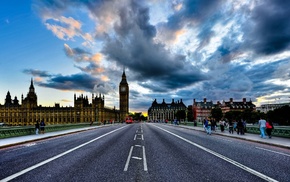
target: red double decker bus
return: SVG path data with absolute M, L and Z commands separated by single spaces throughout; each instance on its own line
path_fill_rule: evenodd
M 128 116 L 127 116 L 125 120 L 126 124 L 130 124 L 134 122 L 133 121 L 132 117 Z

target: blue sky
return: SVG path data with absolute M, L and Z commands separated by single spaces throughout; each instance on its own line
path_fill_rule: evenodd
M 158 102 L 182 99 L 186 105 L 191 105 L 194 99 L 200 101 L 206 98 L 215 102 L 232 99 L 240 101 L 244 98 L 251 100 L 258 106 L 265 103 L 289 102 L 290 72 L 290 1 L 278 0 L 249 1 L 245 0 L 114 0 L 107 1 L 95 0 L 24 0 L 20 1 L 12 0 L 2 0 L 0 8 L 0 97 L 0 104 L 4 104 L 7 91 L 10 91 L 12 97 L 17 96 L 21 100 L 21 94 L 27 94 L 31 78 L 33 78 L 38 99 L 38 103 L 44 106 L 53 106 L 55 102 L 63 106 L 73 106 L 73 93 L 87 95 L 90 99 L 92 93 L 105 95 L 105 105 L 111 107 L 119 107 L 118 89 L 124 67 L 130 88 L 130 112 L 146 112 L 155 98 Z

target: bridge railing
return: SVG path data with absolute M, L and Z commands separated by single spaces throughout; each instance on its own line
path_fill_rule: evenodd
M 274 126 L 274 129 L 272 131 L 272 136 L 282 137 L 289 138 L 290 138 L 290 127 L 288 126 Z M 258 126 L 256 125 L 247 125 L 246 129 L 246 133 L 259 134 L 260 134 L 260 131 Z M 184 124 L 190 126 L 194 126 L 194 123 L 192 122 L 180 123 L 180 124 Z M 203 127 L 202 123 L 201 122 L 197 122 L 197 127 Z M 228 128 L 228 127 L 226 127 L 225 129 L 227 132 Z M 219 125 L 218 128 L 219 130 Z
M 284 127 L 280 126 L 282 127 L 278 126 L 280 127 L 276 126 L 276 128 L 274 125 L 274 129 L 272 131 L 272 136 L 273 136 L 283 137 L 290 138 L 290 127 Z M 260 134 L 260 130 L 258 126 L 247 126 L 246 128 L 248 133 Z
M 0 130 L 0 139 L 2 138 L 6 138 L 20 136 L 30 135 L 35 134 L 35 127 L 33 126 L 27 126 L 25 127 L 1 127 Z M 75 124 L 71 124 L 55 125 L 49 125 L 45 126 L 45 132 L 49 132 L 65 130 L 77 128 L 87 127 L 91 126 L 90 123 L 79 123 Z M 102 124 L 98 122 L 99 123 L 94 122 L 93 125 L 94 126 Z

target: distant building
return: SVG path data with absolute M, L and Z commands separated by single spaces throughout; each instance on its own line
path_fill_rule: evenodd
M 259 107 L 256 108 L 256 110 L 261 112 L 266 113 L 269 111 L 273 111 L 274 110 L 282 107 L 287 105 L 290 106 L 290 103 L 280 103 L 276 104 L 264 104 Z
M 256 106 L 253 104 L 251 100 L 249 101 L 245 100 L 247 99 L 245 98 L 244 97 L 242 101 L 233 101 L 233 97 L 232 99 L 231 97 L 229 101 L 223 101 L 222 103 L 218 102 L 217 103 L 216 107 L 220 107 L 222 109 L 223 113 L 225 113 L 229 111 L 241 111 L 241 112 L 247 109 L 253 110 L 254 111 L 256 110 Z
M 202 121 L 207 118 L 211 115 L 211 111 L 213 107 L 214 109 L 214 105 L 212 101 L 208 102 L 205 97 L 203 100 L 204 101 L 197 102 L 194 98 L 193 103 L 193 107 L 192 105 L 193 113 L 193 119 L 197 121 Z
M 37 105 L 37 96 L 34 87 L 33 80 L 31 80 L 31 84 L 29 88 L 29 91 L 25 99 L 22 94 L 21 105 L 16 97 L 12 101 L 10 92 L 8 90 L 6 97 L 4 105 L 0 105 L 0 123 L 4 123 L 7 125 L 17 126 L 21 126 L 34 125 L 37 120 L 43 120 L 48 125 L 56 124 L 79 123 L 97 121 L 103 122 L 104 120 L 111 121 L 109 120 L 119 121 L 121 120 L 120 115 L 120 111 L 128 112 L 128 91 L 129 89 L 127 84 L 125 95 L 120 93 L 120 102 L 125 103 L 125 109 L 121 103 L 120 106 L 120 110 L 118 110 L 114 108 L 110 108 L 105 106 L 105 97 L 100 94 L 95 97 L 93 93 L 90 104 L 88 97 L 82 94 L 77 97 L 74 93 L 74 107 L 60 107 L 59 103 L 52 107 L 44 107 L 40 105 Z M 125 73 L 124 71 L 122 81 L 124 78 Z
M 171 121 L 175 119 L 175 115 L 177 111 L 183 110 L 187 111 L 185 110 L 187 109 L 185 105 L 182 101 L 182 99 L 175 102 L 173 98 L 171 103 L 166 103 L 164 99 L 162 103 L 157 103 L 157 102 L 156 98 L 152 103 L 151 107 L 148 110 L 148 120 L 157 121 L 163 121 L 167 120 Z
M 213 102 L 212 101 L 208 102 L 207 101 L 205 97 L 202 102 L 197 102 L 194 98 L 192 107 L 193 111 L 193 116 L 194 120 L 201 121 L 211 116 L 211 110 L 214 108 L 221 108 L 223 114 L 230 111 L 243 111 L 247 109 L 254 110 L 256 110 L 256 106 L 253 104 L 251 100 L 250 101 L 246 101 L 246 97 L 245 99 L 244 97 L 242 101 L 233 101 L 233 97 L 232 99 L 231 97 L 229 101 L 223 101 L 221 104 L 218 100 L 217 104 L 213 104 Z

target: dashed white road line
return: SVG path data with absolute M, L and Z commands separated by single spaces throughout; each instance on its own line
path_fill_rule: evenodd
M 143 145 L 143 161 L 144 171 L 148 171 L 147 164 L 146 156 L 145 152 L 145 148 Z
M 142 158 L 134 156 L 132 157 L 133 159 L 142 160 Z
M 133 149 L 133 146 L 131 146 L 127 160 L 124 168 L 124 171 L 127 171 L 128 169 L 129 164 L 132 153 Z

